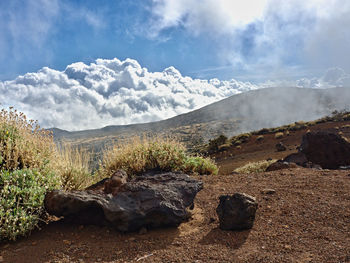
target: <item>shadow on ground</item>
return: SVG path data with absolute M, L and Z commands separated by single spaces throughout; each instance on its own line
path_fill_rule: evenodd
M 155 230 L 150 230 L 146 234 L 132 233 L 121 233 L 111 228 L 96 226 L 86 226 L 72 225 L 60 220 L 43 227 L 41 231 L 34 231 L 31 236 L 22 239 L 16 242 L 1 244 L 0 253 L 3 257 L 4 262 L 19 263 L 32 262 L 30 263 L 49 262 L 78 262 L 78 260 L 83 260 L 83 262 L 92 262 L 105 261 L 109 262 L 118 261 L 128 261 L 137 259 L 145 255 L 153 253 L 157 250 L 163 249 L 170 245 L 179 234 L 178 228 L 166 228 Z
M 204 245 L 219 244 L 226 246 L 233 249 L 237 249 L 241 247 L 245 242 L 249 236 L 250 230 L 238 231 L 224 231 L 219 228 L 215 228 L 210 231 L 206 236 L 201 239 L 199 243 Z

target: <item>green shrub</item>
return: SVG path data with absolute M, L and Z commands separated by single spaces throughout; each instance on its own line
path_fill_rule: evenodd
M 182 171 L 186 173 L 192 174 L 195 173 L 203 175 L 211 175 L 211 174 L 215 175 L 218 173 L 218 169 L 214 162 L 208 158 L 204 158 L 199 156 L 189 156 L 183 165 Z
M 251 135 L 250 133 L 244 133 L 239 135 L 238 135 L 231 138 L 231 145 L 237 146 L 248 141 L 250 139 Z
M 129 176 L 138 175 L 150 170 L 169 171 L 179 171 L 188 173 L 209 174 L 216 174 L 218 170 L 214 162 L 210 159 L 197 156 L 192 156 L 187 154 L 184 146 L 176 141 L 163 139 L 146 139 L 142 140 L 138 138 L 134 138 L 133 140 L 125 144 L 117 145 L 110 149 L 105 151 L 102 164 L 99 172 L 100 178 L 110 177 L 113 173 L 119 169 L 125 170 Z
M 257 142 L 259 142 L 263 140 L 264 138 L 264 136 L 263 135 L 259 135 L 256 139 Z
M 253 162 L 248 163 L 245 165 L 241 167 L 235 169 L 234 171 L 238 173 L 244 173 L 248 174 L 249 173 L 253 173 L 264 172 L 269 165 L 275 162 L 276 162 L 276 160 L 272 160 L 268 161 L 264 160 L 264 161 Z
M 0 115 L 0 218 L 0 239 L 7 239 L 14 240 L 19 236 L 27 235 L 38 223 L 43 211 L 43 201 L 46 191 L 55 188 L 59 188 L 61 183 L 58 171 L 59 163 L 59 157 L 52 137 L 50 133 L 42 129 L 32 120 L 28 120 L 24 114 L 10 108 L 10 111 L 1 110 Z
M 236 146 L 238 146 L 242 144 L 242 142 L 240 140 L 236 139 L 232 141 L 231 144 L 231 145 Z
M 221 152 L 229 150 L 231 146 L 229 145 L 231 144 L 222 144 L 224 145 L 220 145 L 218 151 Z
M 46 191 L 59 187 L 60 182 L 55 174 L 47 170 L 40 171 L 36 170 L 24 169 L 25 170 L 8 171 L 4 170 L 0 172 L 0 240 L 14 240 L 21 236 L 27 235 L 37 226 L 40 219 L 44 212 L 43 203 Z
M 226 143 L 228 138 L 224 135 L 221 135 L 216 138 L 212 140 L 209 140 L 208 148 L 207 149 L 208 153 L 214 153 L 218 151 L 220 146 Z
M 283 137 L 284 135 L 284 133 L 282 132 L 277 132 L 275 135 L 275 139 L 279 139 Z

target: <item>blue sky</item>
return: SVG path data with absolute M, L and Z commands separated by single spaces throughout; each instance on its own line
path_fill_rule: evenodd
M 108 125 L 155 121 L 187 112 L 235 94 L 259 88 L 274 86 L 295 86 L 307 88 L 325 88 L 337 86 L 350 86 L 350 1 L 334 0 L 140 0 L 0 0 L 0 105 L 4 107 L 13 106 L 35 119 L 45 127 L 56 127 L 72 130 L 98 128 Z
M 9 1 L 0 1 L 0 10 L 1 22 L 0 29 L 1 35 L 0 46 L 3 51 L 0 57 L 0 76 L 1 80 L 10 79 L 27 72 L 34 72 L 45 66 L 61 70 L 71 63 L 81 61 L 89 63 L 98 58 L 133 58 L 152 71 L 160 71 L 169 66 L 175 66 L 185 73 L 192 74 L 201 69 L 208 67 L 215 67 L 220 65 L 216 58 L 215 53 L 210 46 L 210 41 L 204 37 L 192 37 L 181 29 L 164 30 L 160 37 L 150 38 L 146 32 L 146 24 L 151 14 L 150 9 L 151 1 L 103 1 L 99 0 L 91 1 L 49 1 L 44 6 L 39 3 L 47 1 Z
M 81 61 L 88 64 L 98 58 L 132 58 L 151 71 L 160 71 L 169 66 L 174 66 L 184 75 L 202 78 L 237 79 L 255 82 L 278 78 L 295 78 L 314 75 L 319 76 L 331 67 L 341 67 L 348 72 L 349 64 L 342 53 L 349 43 L 349 5 L 343 1 L 330 1 L 316 0 L 306 1 L 248 0 L 242 6 L 242 1 L 212 0 L 193 1 L 155 0 L 130 1 L 124 0 L 49 0 L 1 0 L 0 8 L 0 80 L 13 79 L 18 75 L 36 71 L 45 66 L 61 70 L 71 63 Z

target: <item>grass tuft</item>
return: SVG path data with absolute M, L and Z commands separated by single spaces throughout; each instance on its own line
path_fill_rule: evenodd
M 268 160 L 270 161 L 265 160 L 264 161 L 252 162 L 250 162 L 241 167 L 235 169 L 234 171 L 238 173 L 243 173 L 247 174 L 252 173 L 265 172 L 267 167 L 271 164 L 277 161 L 275 160 Z
M 204 158 L 199 156 L 192 156 L 186 153 L 185 147 L 180 143 L 170 139 L 150 138 L 141 140 L 140 138 L 134 138 L 127 143 L 116 145 L 105 152 L 99 173 L 101 178 L 109 177 L 116 171 L 119 169 L 125 170 L 129 176 L 139 175 L 150 170 L 169 171 L 178 171 L 188 173 L 209 174 L 217 174 L 218 169 L 214 162 L 208 158 Z
M 69 143 L 65 143 L 59 146 L 59 151 L 60 165 L 58 169 L 59 174 L 62 182 L 62 188 L 65 190 L 80 190 L 84 189 L 94 183 L 96 178 L 92 173 L 91 169 L 92 163 L 92 154 L 85 149 L 81 148 L 73 148 Z

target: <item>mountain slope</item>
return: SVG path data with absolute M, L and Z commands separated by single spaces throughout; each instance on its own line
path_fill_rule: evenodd
M 312 120 L 329 114 L 334 110 L 350 109 L 350 88 L 316 89 L 288 88 L 266 88 L 235 95 L 197 110 L 171 118 L 166 120 L 150 123 L 119 126 L 108 126 L 100 129 L 72 132 L 65 131 L 53 128 L 52 130 L 57 141 L 62 139 L 76 142 L 74 143 L 94 148 L 98 151 L 100 147 L 115 141 L 121 140 L 137 134 L 168 134 L 179 137 L 179 139 L 190 145 L 200 141 L 205 141 L 220 134 L 225 134 L 229 136 L 242 132 L 277 126 L 301 120 Z

